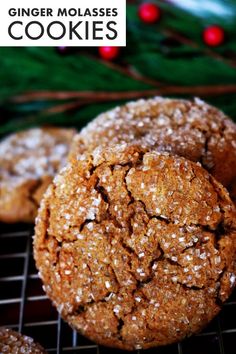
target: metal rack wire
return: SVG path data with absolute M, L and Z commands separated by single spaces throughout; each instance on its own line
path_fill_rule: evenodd
M 98 346 L 87 339 L 79 335 L 60 319 L 56 311 L 42 289 L 42 285 L 37 273 L 32 255 L 32 228 L 24 225 L 8 226 L 1 224 L 0 227 L 0 326 L 5 326 L 19 331 L 32 337 L 37 341 L 41 343 L 49 353 L 58 353 L 105 354 L 111 353 L 111 349 Z M 236 354 L 236 292 L 235 292 L 224 306 L 220 315 L 201 333 L 178 344 L 165 347 L 152 349 L 145 351 L 145 354 Z M 123 353 L 119 350 L 112 350 L 113 354 Z

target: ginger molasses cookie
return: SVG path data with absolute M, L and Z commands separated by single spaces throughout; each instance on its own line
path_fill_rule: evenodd
M 92 153 L 81 155 L 79 159 L 73 159 L 56 177 L 43 198 L 36 223 L 34 243 L 34 257 L 47 294 L 52 300 L 64 319 L 74 328 L 84 335 L 100 344 L 129 350 L 163 345 L 178 341 L 202 329 L 219 311 L 222 304 L 231 293 L 235 283 L 235 258 L 236 242 L 235 208 L 225 188 L 198 164 L 181 157 L 172 156 L 167 153 L 147 152 L 142 148 L 123 144 L 106 149 L 98 148 Z
M 3 328 L 0 328 L 0 352 L 10 354 L 8 353 L 20 354 L 24 353 L 31 354 L 37 354 L 35 353 L 42 354 L 46 354 L 46 352 L 40 345 L 35 343 L 32 338 L 29 337 L 21 334 L 12 330 Z
M 192 101 L 176 99 L 166 99 L 159 97 L 129 103 L 100 115 L 86 127 L 75 138 L 71 154 L 80 154 L 87 150 L 91 151 L 102 144 L 106 146 L 118 143 L 127 142 L 137 143 L 148 148 L 150 150 L 163 151 L 167 151 L 172 154 L 182 156 L 192 161 L 199 162 L 219 181 L 226 187 L 230 186 L 236 178 L 236 125 L 219 110 L 198 99 Z
M 49 128 L 35 128 L 10 135 L 0 143 L 0 221 L 7 222 L 33 222 L 42 196 L 57 171 L 65 164 L 70 144 L 75 132 L 73 129 Z

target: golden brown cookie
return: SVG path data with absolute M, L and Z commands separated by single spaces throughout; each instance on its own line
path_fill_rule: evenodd
M 116 108 L 99 116 L 86 127 L 75 137 L 71 154 L 74 155 L 84 153 L 86 150 L 91 151 L 95 148 L 101 145 L 109 146 L 113 144 L 125 142 L 130 143 L 137 143 L 148 148 L 150 150 L 163 151 L 167 151 L 172 154 L 182 156 L 192 161 L 199 162 L 219 181 L 226 187 L 229 187 L 232 183 L 236 184 L 236 125 L 219 110 L 198 99 L 191 101 L 176 99 L 165 99 L 160 97 L 156 97 L 151 99 L 128 103 L 124 106 Z
M 178 341 L 202 329 L 219 311 L 223 302 L 228 298 L 235 284 L 236 216 L 235 208 L 225 188 L 198 164 L 181 157 L 171 156 L 167 153 L 147 152 L 142 148 L 123 144 L 107 149 L 98 148 L 91 154 L 80 155 L 79 159 L 73 159 L 54 180 L 43 198 L 37 219 L 34 242 L 34 257 L 47 294 L 52 300 L 64 319 L 74 328 L 86 336 L 100 344 L 129 350 L 163 345 Z
M 0 143 L 0 221 L 7 222 L 33 222 L 36 215 L 39 203 L 44 192 L 58 170 L 65 164 L 72 138 L 76 132 L 72 129 L 50 128 L 36 128 L 10 135 Z
M 32 338 L 29 337 L 21 334 L 12 330 L 3 328 L 0 328 L 0 353 L 4 353 L 8 354 L 12 353 L 17 354 L 27 353 L 28 354 L 37 354 L 35 353 L 42 354 L 46 354 L 46 352 L 40 345 L 35 343 Z

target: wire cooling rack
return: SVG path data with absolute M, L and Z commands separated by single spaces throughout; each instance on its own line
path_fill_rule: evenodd
M 14 329 L 32 337 L 38 342 L 42 344 L 49 353 L 54 353 L 107 354 L 112 352 L 113 354 L 124 353 L 120 350 L 115 350 L 95 345 L 94 343 L 79 335 L 60 319 L 56 311 L 42 289 L 42 285 L 37 273 L 32 255 L 32 227 L 21 225 L 9 226 L 0 223 L 0 326 L 5 326 Z M 182 343 L 160 348 L 151 349 L 144 352 L 146 354 L 236 354 L 236 290 L 224 307 L 219 316 L 201 333 L 182 342 Z

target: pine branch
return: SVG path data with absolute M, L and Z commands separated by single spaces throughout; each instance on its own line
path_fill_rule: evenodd
M 118 63 L 108 62 L 110 61 L 105 61 L 105 62 L 100 59 L 93 56 L 90 57 L 97 61 L 111 69 L 127 76 L 133 79 L 152 86 L 156 87 L 164 84 L 160 82 L 149 77 L 147 77 L 141 74 L 140 72 L 136 71 L 134 67 L 128 65 L 124 65 L 124 63 L 122 63 L 122 65 Z
M 187 87 L 183 86 L 168 86 L 158 89 L 138 91 L 118 92 L 95 92 L 91 91 L 69 92 L 64 92 L 38 91 L 26 93 L 22 95 L 14 96 L 9 102 L 16 103 L 24 103 L 32 101 L 43 100 L 60 100 L 79 99 L 86 100 L 86 102 L 97 102 L 108 101 L 125 100 L 135 98 L 145 97 L 159 95 L 177 95 L 181 94 L 186 95 L 186 94 L 202 96 L 215 96 L 224 94 L 229 93 L 236 93 L 236 85 L 217 85 L 213 86 L 191 86 Z
M 231 11 L 232 17 L 230 21 L 222 16 L 217 17 L 211 12 L 212 7 L 203 11 L 199 11 L 200 1 L 196 0 L 190 0 L 198 7 L 198 11 L 181 9 L 184 2 L 180 0 L 173 0 L 181 6 L 175 6 L 170 1 L 154 0 L 162 9 L 162 18 L 159 24 L 149 25 L 141 23 L 137 15 L 137 9 L 138 1 L 133 0 L 127 7 L 127 48 L 122 49 L 120 58 L 114 63 L 102 61 L 97 54 L 97 50 L 85 48 L 80 48 L 72 55 L 61 56 L 54 48 L 0 48 L 0 117 L 2 125 L 0 129 L 0 135 L 19 129 L 47 123 L 53 124 L 82 126 L 99 113 L 114 106 L 129 100 L 158 95 L 184 97 L 200 96 L 236 118 L 236 44 L 235 40 L 236 30 L 236 2 L 232 0 L 208 0 L 212 5 L 216 1 L 221 7 Z M 225 27 L 227 39 L 222 47 L 211 49 L 203 44 L 201 35 L 204 25 L 216 23 Z
M 169 36 L 174 38 L 181 43 L 185 44 L 191 47 L 195 48 L 199 50 L 205 54 L 217 60 L 219 60 L 223 62 L 228 65 L 233 66 L 231 67 L 236 68 L 236 60 L 232 60 L 228 58 L 226 58 L 215 51 L 210 49 L 211 48 L 204 48 L 197 43 L 182 34 L 177 32 L 170 29 L 167 29 L 163 30 L 163 33 Z

